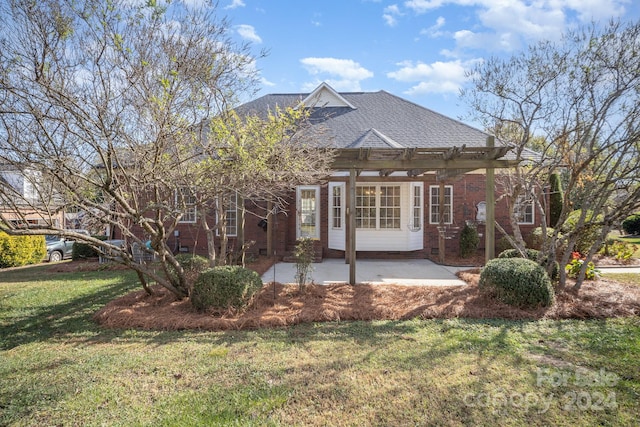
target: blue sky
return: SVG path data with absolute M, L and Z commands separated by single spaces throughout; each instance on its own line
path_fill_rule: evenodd
M 308 92 L 325 80 L 337 91 L 376 91 L 382 89 L 455 118 L 460 118 L 468 110 L 458 99 L 459 90 L 465 83 L 464 71 L 484 58 L 511 54 L 540 39 L 557 38 L 563 31 L 592 21 L 601 22 L 620 17 L 624 20 L 637 20 L 640 16 L 640 0 L 411 0 L 407 1 L 357 0 L 220 0 L 219 11 L 230 19 L 233 36 L 239 41 L 250 41 L 255 52 L 265 48 L 270 54 L 255 64 L 261 73 L 262 85 L 259 95 L 270 93 Z

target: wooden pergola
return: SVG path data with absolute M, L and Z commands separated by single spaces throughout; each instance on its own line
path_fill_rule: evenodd
M 381 177 L 388 177 L 392 172 L 405 171 L 409 177 L 417 177 L 427 172 L 436 172 L 436 178 L 440 184 L 440 209 L 444 210 L 444 180 L 478 169 L 486 169 L 486 215 L 485 252 L 487 261 L 495 257 L 495 186 L 494 169 L 517 167 L 519 161 L 503 159 L 511 147 L 495 147 L 494 137 L 488 137 L 486 147 L 468 147 L 434 148 L 409 148 L 385 149 L 369 148 L 341 149 L 335 158 L 331 169 L 338 171 L 348 171 L 349 175 L 346 202 L 347 228 L 345 258 L 349 265 L 349 284 L 355 284 L 356 272 L 356 222 L 355 211 L 352 207 L 356 197 L 356 178 L 362 171 L 378 171 Z M 444 256 L 444 236 L 439 238 L 440 256 Z M 441 210 L 440 215 L 441 226 L 444 226 L 444 216 Z

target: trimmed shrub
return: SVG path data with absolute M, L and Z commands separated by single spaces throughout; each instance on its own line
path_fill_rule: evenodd
M 466 223 L 462 230 L 460 234 L 459 242 L 460 248 L 460 256 L 463 258 L 468 258 L 475 254 L 477 251 L 480 240 L 479 235 L 475 226 Z
M 522 257 L 520 253 L 517 249 L 507 249 L 499 254 L 498 257 L 502 259 L 509 258 L 520 258 Z M 526 254 L 526 258 L 536 261 L 539 255 L 539 250 L 526 248 L 525 250 Z
M 586 255 L 596 242 L 601 231 L 601 227 L 592 223 L 603 219 L 603 215 L 594 216 L 593 212 L 589 210 L 586 215 L 583 227 L 579 234 L 578 238 L 572 250 Z M 581 210 L 574 210 L 568 217 L 562 227 L 562 232 L 566 234 L 575 230 L 579 219 L 581 215 Z
M 512 246 L 506 236 L 503 236 L 495 242 L 495 250 L 498 254 L 503 252 L 504 251 L 512 248 Z
M 77 241 L 73 243 L 72 252 L 72 260 L 75 260 L 91 258 L 97 258 L 99 255 L 97 251 L 87 243 Z M 107 240 L 107 236 L 101 235 L 96 236 L 91 236 L 100 240 Z
M 498 258 L 489 261 L 482 270 L 479 282 L 479 288 L 493 293 L 499 301 L 519 307 L 551 306 L 556 299 L 551 281 L 544 268 L 532 260 L 520 258 Z
M 509 249 L 502 252 L 497 257 L 501 259 L 514 258 L 521 258 L 521 255 L 519 251 L 515 249 Z M 540 251 L 533 249 L 526 248 L 526 258 L 533 261 L 538 262 L 540 255 Z M 558 262 L 554 260 L 554 265 L 550 276 L 551 280 L 556 281 L 559 276 L 559 269 L 560 267 Z M 548 257 L 541 259 L 539 264 L 546 269 L 549 261 Z
M 622 228 L 625 233 L 632 235 L 640 235 L 640 213 L 636 213 L 631 215 L 625 219 L 622 223 Z
M 203 311 L 210 308 L 223 309 L 227 309 L 231 308 L 240 309 L 246 307 L 262 286 L 262 281 L 259 275 L 254 271 L 238 266 L 218 266 L 202 272 L 194 284 L 191 294 L 191 304 L 198 310 Z
M 175 257 L 177 262 L 181 265 L 184 271 L 185 280 L 187 285 L 186 293 L 190 294 L 194 283 L 202 272 L 206 271 L 210 266 L 210 262 L 208 258 L 202 256 L 191 254 L 179 254 Z M 171 277 L 172 281 L 178 283 L 177 274 L 173 266 L 169 265 L 168 270 Z
M 37 263 L 41 262 L 46 255 L 46 245 L 44 236 L 40 235 L 36 236 L 11 236 L 0 230 L 0 268 L 14 267 Z

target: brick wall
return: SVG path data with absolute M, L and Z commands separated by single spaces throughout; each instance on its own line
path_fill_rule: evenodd
M 449 233 L 450 239 L 445 240 L 446 254 L 457 254 L 459 250 L 458 235 L 467 220 L 475 221 L 477 204 L 485 199 L 485 174 L 465 174 L 446 183 L 453 186 L 454 221 Z M 357 253 L 358 258 L 415 258 L 436 257 L 438 253 L 438 230 L 436 224 L 429 224 L 429 185 L 439 185 L 434 176 L 428 175 L 420 180 L 424 182 L 423 211 L 424 233 L 423 237 L 424 249 L 419 251 L 403 252 L 370 251 Z M 272 224 L 274 233 L 273 246 L 277 257 L 281 258 L 292 251 L 296 243 L 296 226 L 295 193 L 287 199 L 288 205 L 287 211 L 278 213 Z M 259 216 L 248 213 L 245 218 L 245 242 L 255 241 L 247 252 L 255 256 L 266 255 L 267 245 L 267 233 L 258 225 L 260 218 L 265 215 L 265 205 L 260 205 L 256 209 L 254 203 L 246 202 L 246 209 L 253 209 Z M 178 249 L 178 245 L 187 248 L 190 253 L 207 255 L 207 242 L 205 233 L 198 224 L 178 224 L 179 237 L 170 236 L 168 241 L 169 247 Z M 328 185 L 324 183 L 321 187 L 320 217 L 322 253 L 325 258 L 344 258 L 344 251 L 328 249 Z M 507 231 L 511 232 L 508 218 L 506 201 L 502 200 L 497 203 L 495 210 L 496 219 Z M 522 232 L 526 235 L 538 225 L 540 216 L 536 214 L 536 225 L 521 225 Z M 476 226 L 482 235 L 479 248 L 484 248 L 485 224 L 480 223 Z M 229 237 L 229 250 L 239 250 L 236 237 Z M 502 237 L 496 229 L 496 242 Z M 496 192 L 496 200 L 499 196 L 499 188 Z

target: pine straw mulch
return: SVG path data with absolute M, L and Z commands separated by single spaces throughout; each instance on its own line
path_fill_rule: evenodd
M 155 295 L 151 296 L 141 290 L 112 301 L 94 315 L 94 319 L 104 327 L 113 328 L 137 328 L 159 330 L 176 330 L 189 329 L 212 330 L 249 329 L 272 327 L 280 327 L 309 322 L 357 320 L 400 320 L 414 318 L 455 318 L 556 319 L 573 318 L 582 319 L 636 316 L 640 314 L 640 288 L 604 279 L 593 282 L 585 282 L 579 293 L 567 291 L 560 294 L 555 305 L 549 308 L 521 309 L 498 302 L 478 290 L 479 269 L 460 272 L 459 277 L 467 282 L 468 286 L 447 286 L 437 287 L 390 285 L 309 285 L 304 293 L 299 292 L 297 286 L 272 283 L 265 286 L 245 312 L 201 313 L 194 310 L 187 299 L 178 301 L 168 291 L 158 287 L 154 288 Z

